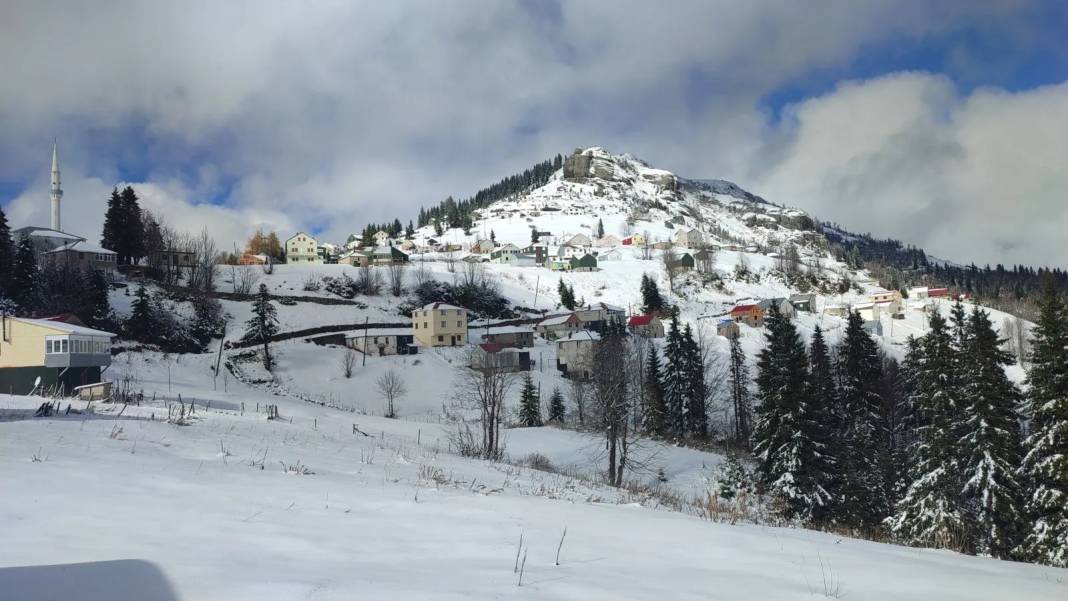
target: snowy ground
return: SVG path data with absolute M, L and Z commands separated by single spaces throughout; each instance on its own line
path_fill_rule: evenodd
M 276 397 L 285 420 L 269 421 L 262 414 L 200 409 L 191 426 L 177 426 L 159 422 L 163 407 L 102 408 L 96 415 L 30 419 L 36 400 L 0 395 L 0 482 L 7 482 L 0 514 L 6 544 L 0 546 L 0 591 L 28 566 L 137 559 L 159 569 L 174 597 L 161 593 L 148 599 L 496 599 L 504 596 L 537 599 L 799 599 L 825 596 L 824 585 L 848 599 L 1064 599 L 1068 592 L 1064 570 L 858 541 L 802 530 L 713 523 L 695 517 L 639 506 L 621 493 L 542 472 L 464 459 L 444 453 L 426 425 L 360 415 L 360 427 L 373 436 L 352 435 L 350 414 Z M 527 558 L 522 588 L 513 569 L 520 535 Z M 569 441 L 552 441 L 555 433 L 526 448 L 558 447 L 561 458 Z M 102 565 L 100 577 L 113 583 L 127 574 Z M 94 600 L 93 571 L 77 598 Z M 531 445 L 522 431 L 509 435 L 513 449 Z M 281 466 L 300 463 L 315 474 L 286 473 Z M 568 528 L 559 566 L 553 564 L 563 528 Z

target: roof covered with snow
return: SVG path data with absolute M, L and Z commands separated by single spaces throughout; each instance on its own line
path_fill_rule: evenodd
M 104 331 L 94 329 L 83 326 L 47 319 L 15 318 L 9 318 L 15 321 L 47 328 L 68 334 L 92 336 L 100 336 L 115 337 L 116 334 Z

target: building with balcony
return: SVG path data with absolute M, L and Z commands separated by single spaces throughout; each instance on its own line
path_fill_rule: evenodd
M 55 390 L 64 395 L 71 393 L 75 387 L 101 382 L 102 373 L 111 365 L 111 347 L 114 334 L 55 319 L 34 319 L 11 317 L 0 317 L 0 390 L 14 394 L 28 394 L 36 387 L 45 390 Z

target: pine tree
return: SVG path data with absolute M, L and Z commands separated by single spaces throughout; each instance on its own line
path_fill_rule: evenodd
M 574 296 L 574 292 L 573 287 L 569 286 L 561 279 L 558 283 L 558 293 L 560 300 L 560 304 L 568 310 L 574 310 L 576 305 L 576 300 Z
M 734 423 L 734 444 L 740 448 L 746 449 L 750 448 L 752 432 L 752 424 L 753 420 L 751 398 L 749 387 L 750 383 L 749 373 L 746 358 L 738 337 L 731 337 L 730 344 L 729 384 Z
M 414 237 L 415 231 L 412 221 L 410 220 L 406 228 L 405 233 L 405 238 L 410 240 Z
M 826 487 L 830 478 L 820 422 L 823 416 L 814 411 L 809 398 L 808 377 L 808 362 L 804 344 L 791 320 L 780 314 L 777 307 L 773 306 L 765 322 L 768 343 L 758 356 L 758 374 L 756 381 L 760 403 L 754 430 L 754 454 L 758 462 L 758 475 L 762 489 L 784 501 L 787 517 L 809 523 L 832 499 Z
M 1029 492 L 1026 509 L 1031 526 L 1018 551 L 1019 555 L 1030 560 L 1061 567 L 1068 567 L 1068 451 L 1068 307 L 1051 277 L 1047 276 L 1039 304 L 1040 316 L 1032 332 L 1028 397 L 1027 404 L 1030 415 L 1030 432 L 1024 444 L 1025 454 L 1021 472 Z
M 123 249 L 120 253 L 120 261 L 124 257 L 131 264 L 136 264 L 144 255 L 144 227 L 142 213 L 137 195 L 132 187 L 126 186 L 121 193 L 121 210 L 123 215 L 122 222 L 123 229 L 120 233 L 120 238 Z
M 856 311 L 849 315 L 845 335 L 839 351 L 839 389 L 840 403 L 845 421 L 843 442 L 851 451 L 840 459 L 838 471 L 843 479 L 834 518 L 837 522 L 856 528 L 875 527 L 887 516 L 889 503 L 883 478 L 883 460 L 878 427 L 882 404 L 878 389 L 881 367 L 877 345 L 863 327 L 864 321 Z
M 643 273 L 641 283 L 640 291 L 641 291 L 643 307 L 642 308 L 644 314 L 658 314 L 664 309 L 664 302 L 662 298 L 657 284 L 655 280 L 647 274 Z
M 12 241 L 10 229 L 6 216 L 0 207 L 0 298 L 5 298 L 9 293 L 9 282 L 13 275 L 13 270 L 15 255 L 15 247 Z
M 663 380 L 663 391 L 664 403 L 667 411 L 666 427 L 674 436 L 681 436 L 685 430 L 685 410 L 687 394 L 689 387 L 688 378 L 689 374 L 686 368 L 686 360 L 683 355 L 682 336 L 677 316 L 673 316 L 667 336 L 664 353 L 665 365 Z
M 645 403 L 642 414 L 643 421 L 642 426 L 646 433 L 657 435 L 663 435 L 666 431 L 667 409 L 665 405 L 659 354 L 656 345 L 651 345 L 646 359 L 645 372 L 643 383 L 645 390 L 643 397 Z
M 565 408 L 563 395 L 558 387 L 554 387 L 549 402 L 549 421 L 554 423 L 563 424 L 565 417 Z
M 539 240 L 539 238 L 538 231 L 536 227 L 532 227 L 534 228 L 531 228 L 531 244 L 537 244 Z
M 496 237 L 495 232 L 492 228 L 490 231 L 490 238 L 491 242 L 496 243 Z
M 12 272 L 12 276 L 8 285 L 8 294 L 10 299 L 15 302 L 23 313 L 31 313 L 35 311 L 38 304 L 38 294 L 39 276 L 34 245 L 28 236 L 23 236 L 17 246 Z
M 111 322 L 111 311 L 109 299 L 109 286 L 105 275 L 101 270 L 91 269 L 86 272 L 84 295 L 89 309 L 84 316 L 87 323 L 90 327 L 99 328 L 104 327 Z
M 598 238 L 603 238 L 605 235 L 605 231 L 604 227 L 603 220 L 599 218 L 598 220 L 596 233 Z
M 529 372 L 524 375 L 524 380 L 521 392 L 519 412 L 519 421 L 522 426 L 529 427 L 538 427 L 543 424 L 542 419 L 538 391 Z
M 813 520 L 819 522 L 831 521 L 841 487 L 841 479 L 837 469 L 838 459 L 849 452 L 842 443 L 844 424 L 829 350 L 821 329 L 818 325 L 814 330 L 809 349 L 809 365 L 808 396 L 812 418 L 816 422 L 813 427 L 815 441 L 822 447 L 820 460 L 823 472 L 826 476 L 823 486 L 830 496 L 829 504 L 815 509 L 812 516 Z
M 142 342 L 149 342 L 155 339 L 159 329 L 159 321 L 155 305 L 143 284 L 138 289 L 131 307 L 131 315 L 125 322 L 126 333 L 131 339 Z
M 1022 461 L 1022 447 L 1016 408 L 1021 399 L 1020 392 L 1005 374 L 1004 367 L 1015 364 L 1014 357 L 1001 349 L 1001 343 L 986 312 L 975 306 L 970 316 L 968 329 L 970 341 L 965 350 L 963 389 L 966 417 L 958 445 L 961 450 L 961 472 L 964 478 L 963 494 L 971 540 L 977 552 L 1004 559 L 1008 558 L 1019 541 L 1021 527 L 1024 523 L 1022 490 L 1015 475 Z
M 919 367 L 917 392 L 911 400 L 913 411 L 919 415 L 923 425 L 917 429 L 917 439 L 910 450 L 909 476 L 911 481 L 904 498 L 897 502 L 894 515 L 885 521 L 893 535 L 910 544 L 960 549 L 965 533 L 964 518 L 959 499 L 961 488 L 959 465 L 956 456 L 957 433 L 954 428 L 955 416 L 960 410 L 960 379 L 956 371 L 958 360 L 953 333 L 937 309 L 930 318 L 930 330 L 921 341 L 922 359 L 912 359 Z
M 270 340 L 278 331 L 278 325 L 275 308 L 270 298 L 266 285 L 261 283 L 255 300 L 253 304 L 253 315 L 246 323 L 246 329 L 244 340 L 263 344 L 263 360 L 265 369 L 269 371 L 274 367 L 269 347 Z
M 117 188 L 113 188 L 111 195 L 107 203 L 107 207 L 101 241 L 101 246 L 106 249 L 111 250 L 121 255 L 123 248 L 121 237 L 124 225 L 122 200 L 120 196 Z
M 708 428 L 707 409 L 707 390 L 705 380 L 705 368 L 704 357 L 694 337 L 690 324 L 687 324 L 682 337 L 682 346 L 687 380 L 685 417 L 687 433 L 691 436 L 699 438 L 706 436 Z

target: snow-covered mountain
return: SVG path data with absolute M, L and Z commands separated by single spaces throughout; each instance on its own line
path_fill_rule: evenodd
M 499 201 L 480 211 L 482 218 L 475 230 L 475 236 L 488 235 L 487 226 L 503 239 L 512 242 L 529 242 L 529 228 L 549 231 L 561 242 L 564 235 L 593 231 L 597 219 L 603 220 L 606 233 L 618 236 L 649 232 L 654 241 L 670 241 L 683 228 L 695 228 L 703 232 L 709 244 L 755 246 L 768 250 L 776 249 L 790 241 L 805 249 L 819 245 L 821 235 L 804 226 L 811 223 L 803 211 L 777 207 L 729 182 L 721 180 L 688 180 L 668 171 L 656 168 L 629 154 L 613 154 L 600 147 L 589 147 L 569 156 L 547 184 L 510 199 Z M 496 220 L 519 216 L 527 227 L 494 229 Z

